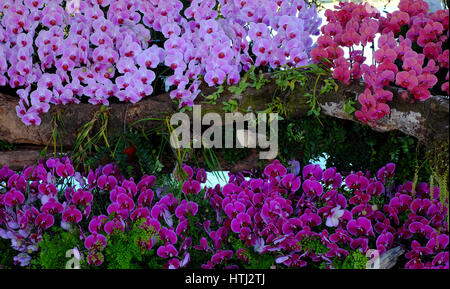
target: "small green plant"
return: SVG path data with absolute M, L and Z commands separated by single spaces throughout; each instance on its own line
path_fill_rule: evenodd
M 345 100 L 344 103 L 343 111 L 348 115 L 346 116 L 351 116 L 356 110 L 356 108 L 354 106 L 355 102 L 352 100 Z
M 221 96 L 224 90 L 223 85 L 219 86 L 217 90 L 213 93 L 207 96 L 205 96 L 206 101 L 205 102 L 206 104 L 210 104 L 215 105 L 217 101 Z
M 17 251 L 16 251 L 12 248 L 11 247 L 11 240 L 7 239 L 0 238 L 0 269 L 1 269 L 3 265 L 3 269 L 13 268 L 14 264 L 13 262 L 13 258 L 17 255 Z
M 244 78 L 239 82 L 238 86 L 232 86 L 228 87 L 228 90 L 232 93 L 236 95 L 241 95 L 247 88 L 247 87 L 251 85 L 246 81 L 246 78 Z
M 289 141 L 290 142 L 294 142 L 301 143 L 305 138 L 305 133 L 300 126 L 299 128 L 298 125 L 296 123 L 292 122 L 290 122 L 287 126 L 287 128 L 286 135 Z
M 243 244 L 242 240 L 238 239 L 239 238 L 232 237 L 230 240 L 233 248 L 235 251 L 242 250 L 242 255 L 249 260 L 246 262 L 241 262 L 243 269 L 270 269 L 275 262 L 275 256 L 271 254 L 259 254 L 253 250 L 249 250 L 248 247 Z
M 287 117 L 287 110 L 285 105 L 278 95 L 272 102 L 268 104 L 266 109 L 263 112 L 267 114 L 270 113 L 277 113 L 281 116 Z M 282 117 L 278 119 L 280 120 L 284 119 Z
M 316 99 L 315 92 L 314 94 L 308 93 L 303 94 L 307 97 L 308 97 L 307 104 L 308 104 L 310 108 L 308 112 L 307 113 L 308 116 L 314 115 L 315 117 L 319 117 L 320 115 L 321 108 Z
M 228 113 L 234 112 L 236 111 L 239 105 L 237 100 L 233 99 L 230 99 L 228 102 L 226 101 L 223 102 L 223 110 L 226 112 L 230 112 Z
M 359 251 L 351 251 L 345 260 L 334 259 L 333 262 L 333 266 L 337 269 L 365 269 L 366 265 L 369 260 L 366 256 Z
M 303 87 L 307 82 L 306 70 L 301 70 L 301 68 L 306 68 L 304 67 L 298 67 L 300 68 L 291 69 L 293 68 L 286 69 L 282 69 L 275 72 L 274 71 L 275 81 L 278 87 L 280 87 L 283 92 L 289 88 L 292 92 L 294 90 L 297 84 L 298 84 Z

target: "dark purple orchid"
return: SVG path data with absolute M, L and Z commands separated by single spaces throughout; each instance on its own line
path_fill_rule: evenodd
M 299 177 L 295 177 L 295 175 L 293 174 L 287 174 L 282 178 L 281 183 L 284 187 L 292 192 L 295 192 L 300 188 L 301 182 Z
M 251 225 L 252 221 L 251 222 L 251 218 L 248 214 L 244 213 L 239 213 L 231 222 L 231 227 L 232 231 L 236 233 L 240 233 L 243 227 L 247 227 Z
M 186 218 L 190 215 L 195 216 L 198 210 L 198 205 L 194 202 L 189 202 L 185 200 L 182 200 L 182 201 L 175 211 L 175 215 L 179 218 L 185 217 Z

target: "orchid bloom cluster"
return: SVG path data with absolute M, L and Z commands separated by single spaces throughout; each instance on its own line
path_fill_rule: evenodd
M 448 10 L 439 10 L 434 13 L 427 13 L 428 4 L 420 0 L 401 0 L 399 4 L 399 10 L 389 13 L 384 17 L 373 7 L 368 4 L 340 3 L 335 10 L 327 10 L 325 14 L 328 23 L 321 28 L 322 34 L 318 40 L 318 47 L 312 51 L 312 57 L 318 61 L 324 58 L 330 61 L 334 67 L 333 78 L 348 84 L 350 80 L 363 78 L 367 89 L 358 97 L 362 108 L 354 115 L 364 123 L 370 122 L 374 126 L 378 120 L 391 113 L 387 102 L 392 101 L 393 94 L 385 88 L 391 84 L 395 84 L 405 89 L 401 97 L 411 101 L 418 100 L 422 101 L 431 97 L 430 89 L 434 88 L 439 81 L 435 75 L 438 71 L 446 72 L 446 78 L 438 89 L 449 95 L 449 51 L 447 46 L 449 34 L 449 21 Z M 366 59 L 364 53 L 368 44 L 375 46 L 374 39 L 379 36 L 374 53 L 374 64 L 370 65 L 364 63 Z M 349 54 L 348 59 L 344 54 L 344 48 L 349 48 Z
M 99 266 L 106 261 L 103 252 L 108 245 L 108 236 L 129 230 L 136 223 L 144 230 L 151 232 L 147 239 L 139 239 L 139 246 L 144 250 L 155 250 L 156 257 L 165 262 L 164 268 L 182 268 L 198 260 L 191 260 L 192 250 L 203 252 L 211 258 L 200 268 L 238 268 L 238 262 L 249 263 L 248 251 L 273 256 L 275 263 L 292 268 L 324 263 L 326 268 L 334 268 L 333 260 L 343 260 L 352 251 L 368 252 L 372 247 L 381 254 L 394 247 L 401 246 L 407 251 L 405 268 L 445 268 L 449 266 L 447 208 L 439 203 L 439 187 L 431 188 L 425 183 L 420 183 L 413 189 L 412 181 L 395 188 L 392 182 L 396 166 L 391 163 L 382 168 L 373 176 L 369 173 L 353 172 L 344 176 L 332 168 L 324 170 L 318 165 L 307 165 L 300 171 L 298 167 L 286 168 L 277 159 L 265 168 L 262 176 L 246 178 L 240 173 L 236 175 L 230 174 L 229 182 L 223 187 L 201 188 L 206 182 L 206 171 L 183 165 L 184 177 L 173 175 L 180 182 L 182 194 L 177 196 L 155 187 L 156 177 L 146 175 L 138 182 L 124 178 L 113 163 L 93 170 L 85 177 L 74 170 L 68 158 L 40 161 L 38 165 L 26 168 L 21 174 L 4 167 L 0 171 L 0 237 L 11 240 L 11 247 L 20 252 L 14 260 L 26 267 L 37 250 L 43 233 L 54 225 L 78 234 L 84 248 L 80 248 L 88 265 Z M 201 199 L 208 201 L 216 217 L 193 223 L 193 218 L 206 208 L 199 207 Z M 110 196 L 102 214 L 92 215 L 91 209 L 97 195 L 105 193 Z M 325 249 L 319 253 L 302 246 L 306 240 L 319 242 Z M 240 239 L 245 248 L 234 248 L 230 242 L 230 238 Z M 205 235 L 192 236 L 192 225 Z M 383 206 L 378 201 L 385 199 Z
M 26 125 L 40 125 L 40 115 L 47 112 L 52 104 L 58 105 L 72 103 L 79 103 L 82 96 L 87 97 L 89 103 L 109 105 L 109 97 L 114 96 L 122 101 L 134 103 L 153 92 L 152 84 L 156 75 L 151 69 L 156 67 L 164 58 L 163 50 L 155 45 L 151 45 L 150 30 L 139 22 L 146 22 L 138 12 L 144 1 L 79 1 L 80 6 L 75 12 L 72 6 L 62 7 L 63 1 L 8 1 L 2 1 L 2 16 L 0 30 L 0 62 L 10 64 L 0 66 L 0 85 L 9 84 L 11 88 L 16 88 L 20 99 L 16 112 Z
M 166 56 L 163 63 L 173 70 L 174 74 L 168 78 L 166 84 L 171 87 L 176 87 L 170 94 L 171 98 L 180 100 L 180 107 L 192 106 L 193 102 L 200 92 L 199 87 L 202 78 L 209 86 L 221 85 L 226 82 L 230 85 L 238 84 L 241 70 L 247 71 L 252 65 L 259 66 L 270 65 L 273 69 L 286 65 L 297 67 L 308 64 L 310 60 L 310 52 L 313 44 L 311 35 L 319 34 L 320 19 L 314 6 L 309 7 L 303 0 L 291 1 L 274 1 L 270 0 L 248 1 L 220 1 L 220 11 L 224 18 L 218 17 L 219 13 L 215 8 L 217 3 L 213 0 L 202 1 L 194 0 L 184 12 L 184 17 L 179 22 L 168 24 L 162 27 L 162 32 L 168 40 L 164 44 Z M 251 51 L 257 58 L 252 59 L 249 49 L 252 45 Z
M 314 6 L 310 7 L 302 0 L 285 0 L 219 1 L 223 17 L 219 17 L 216 1 L 191 1 L 190 6 L 185 8 L 180 0 L 153 1 L 135 0 L 86 0 L 72 1 L 6 0 L 1 2 L 0 25 L 0 86 L 8 85 L 16 90 L 20 98 L 17 108 L 18 115 L 26 125 L 40 125 L 40 116 L 50 110 L 50 104 L 63 105 L 87 99 L 88 103 L 108 105 L 110 97 L 116 97 L 119 101 L 134 103 L 153 93 L 153 83 L 156 77 L 154 70 L 161 64 L 173 70 L 174 74 L 166 80 L 166 87 L 175 87 L 170 97 L 180 99 L 180 106 L 193 105 L 193 101 L 199 93 L 200 80 L 204 80 L 211 86 L 224 83 L 234 84 L 239 81 L 241 71 L 252 65 L 269 65 L 273 68 L 285 65 L 298 66 L 309 63 L 312 46 L 311 35 L 318 34 L 320 22 Z M 153 33 L 162 33 L 167 41 L 152 40 Z M 249 46 L 257 58 L 250 55 Z

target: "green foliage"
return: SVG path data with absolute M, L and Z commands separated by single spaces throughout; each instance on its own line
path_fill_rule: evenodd
M 239 161 L 244 159 L 250 155 L 250 149 L 246 148 L 241 148 L 243 149 L 221 149 L 221 154 L 224 160 L 229 164 L 233 165 Z
M 14 145 L 2 140 L 0 140 L 0 151 L 6 151 L 13 150 L 15 146 Z
M 66 257 L 66 252 L 76 247 L 80 248 L 84 247 L 80 242 L 79 238 L 77 236 L 80 234 L 76 231 L 73 232 L 69 231 L 64 231 L 62 228 L 52 227 L 49 232 L 43 234 L 41 242 L 39 242 L 40 251 L 38 257 L 32 261 L 33 268 L 34 267 L 46 269 L 62 269 L 66 268 L 66 265 L 70 258 L 71 257 Z
M 130 231 L 117 231 L 107 236 L 108 244 L 104 252 L 105 256 L 105 260 L 108 269 L 137 269 L 142 268 L 143 264 L 148 264 L 149 261 L 145 262 L 145 258 L 153 255 L 153 250 L 149 251 L 141 245 L 142 242 L 147 241 L 151 238 L 159 238 L 157 232 L 151 227 L 142 227 L 143 221 L 141 220 L 134 223 Z M 150 260 L 152 266 L 158 267 L 157 262 L 153 260 L 153 264 Z M 154 246 L 158 246 L 159 240 Z M 152 258 L 158 258 L 156 255 Z
M 244 78 L 239 82 L 238 86 L 232 86 L 228 87 L 228 90 L 232 93 L 236 95 L 241 95 L 246 89 L 250 84 L 246 82 L 246 78 Z
M 234 99 L 230 99 L 228 102 L 224 101 L 223 104 L 223 110 L 226 112 L 235 112 L 237 110 L 238 106 L 238 101 Z
M 60 153 L 63 153 L 62 136 L 61 132 L 64 133 L 66 132 L 65 125 L 62 119 L 61 113 L 58 109 L 58 111 L 52 115 L 52 122 L 51 122 L 53 149 L 53 156 L 57 158 L 58 149 L 58 145 Z M 44 148 L 46 154 L 48 145 Z M 41 154 L 42 156 L 42 151 Z
M 0 270 L 3 265 L 4 270 L 5 269 L 13 268 L 14 266 L 13 260 L 14 256 L 16 256 L 18 252 L 11 248 L 11 240 L 7 239 L 0 238 Z
M 307 78 L 305 70 L 300 70 L 307 67 L 298 67 L 300 68 L 292 69 L 281 69 L 274 72 L 275 82 L 278 87 L 283 91 L 287 90 L 289 88 L 292 92 L 295 88 L 297 84 L 298 85 L 302 86 L 306 85 L 308 79 Z
M 326 254 L 329 250 L 326 245 L 322 243 L 320 239 L 316 239 L 308 237 L 305 237 L 300 243 L 302 251 L 313 252 L 316 254 Z
M 107 131 L 108 125 L 108 111 L 110 110 L 103 105 L 100 110 L 96 112 L 91 120 L 87 124 L 83 125 L 78 133 L 76 141 L 74 147 L 72 157 L 75 168 L 82 164 L 88 171 L 90 168 L 90 164 L 88 160 L 93 153 L 101 151 L 101 141 L 103 141 L 106 148 L 111 152 L 111 148 L 108 141 L 108 135 Z M 100 125 L 98 129 L 96 129 L 96 125 Z M 55 135 L 54 137 L 54 144 L 55 142 Z
M 328 68 L 320 67 L 315 64 L 310 64 L 310 70 L 307 71 L 307 73 L 310 73 L 316 76 L 315 82 L 312 95 L 308 94 L 309 98 L 307 102 L 310 106 L 310 110 L 308 111 L 307 115 L 313 115 L 320 121 L 319 117 L 321 108 L 318 103 L 316 94 L 317 88 L 319 81 L 322 76 L 326 76 L 330 74 L 330 70 Z M 324 93 L 329 92 L 334 89 L 336 92 L 338 87 L 335 81 L 331 77 L 324 80 L 325 86 L 321 89 L 320 94 Z
M 327 78 L 329 79 L 324 79 L 324 85 L 321 90 L 320 93 L 321 94 L 332 92 L 332 91 L 337 92 L 339 87 L 335 80 L 332 78 Z
M 355 106 L 354 108 L 355 101 L 351 100 L 344 100 L 344 104 L 343 111 L 346 112 L 347 116 L 351 116 L 356 110 Z
M 310 109 L 307 113 L 308 116 L 314 115 L 315 117 L 319 117 L 320 115 L 321 108 L 318 104 L 316 99 L 315 94 L 305 93 L 304 95 L 308 97 L 307 104 L 309 105 Z
M 281 97 L 275 97 L 272 102 L 268 104 L 266 109 L 262 112 L 267 114 L 272 113 L 278 113 L 279 116 L 282 116 L 286 117 L 287 115 L 287 110 L 285 105 L 281 99 L 279 98 Z M 279 120 L 282 120 L 284 118 L 280 117 L 279 118 Z
M 426 153 L 426 159 L 428 160 L 432 174 L 431 174 L 429 183 L 431 188 L 433 188 L 436 182 L 439 187 L 440 191 L 439 197 L 442 205 L 446 205 L 447 209 L 447 224 L 448 222 L 449 214 L 448 210 L 449 210 L 448 202 L 449 196 L 449 191 L 448 187 L 449 181 L 449 140 L 435 141 L 429 145 L 428 149 Z M 432 191 L 431 197 L 434 198 L 433 193 L 433 189 Z
M 255 88 L 258 90 L 262 88 L 265 84 L 270 83 L 270 80 L 265 78 L 264 79 L 264 75 L 261 70 L 259 71 L 258 76 L 255 72 L 255 68 L 256 67 L 252 66 L 249 71 L 249 77 L 253 82 L 250 86 Z
M 351 251 L 353 252 L 349 252 L 349 254 L 346 258 L 346 259 L 342 261 L 342 260 L 335 258 L 333 261 L 333 266 L 337 269 L 365 269 L 366 265 L 369 260 L 366 256 L 359 251 Z
M 147 131 L 138 129 L 130 124 L 129 132 L 118 135 L 114 135 L 109 139 L 110 145 L 106 145 L 100 146 L 96 152 L 89 154 L 85 161 L 86 165 L 93 167 L 99 163 L 110 162 L 115 162 L 119 167 L 121 171 L 127 178 L 132 177 L 136 179 L 145 174 L 156 175 L 161 174 L 163 169 L 162 156 L 172 153 L 169 146 L 168 134 L 161 125 Z
M 267 254 L 257 254 L 256 252 L 252 252 L 249 256 L 250 260 L 250 264 L 243 264 L 243 268 L 246 269 L 270 269 L 271 267 L 275 262 L 274 263 L 275 258 L 274 256 L 266 253 Z
M 291 122 L 287 125 L 286 136 L 289 142 L 300 143 L 304 141 L 305 137 L 305 132 L 301 130 L 300 131 L 294 122 Z
M 215 105 L 217 101 L 220 97 L 224 90 L 223 85 L 219 86 L 217 90 L 213 93 L 205 97 L 206 100 L 205 103 Z
M 320 116 L 321 122 L 314 118 L 287 120 L 279 123 L 279 144 L 280 152 L 279 157 L 284 163 L 294 158 L 300 161 L 302 166 L 309 164 L 311 160 L 317 160 L 322 157 L 327 158 L 327 167 L 336 167 L 339 171 L 346 172 L 364 170 L 375 172 L 387 163 L 392 162 L 396 163 L 395 183 L 410 181 L 415 172 L 414 164 L 418 161 L 421 165 L 417 181 L 429 181 L 430 169 L 425 157 L 425 147 L 414 138 L 397 131 L 386 133 L 378 133 L 363 124 L 345 120 L 341 120 L 330 117 Z
M 249 262 L 247 263 L 241 261 L 236 258 L 236 262 L 240 262 L 240 268 L 249 269 L 270 269 L 273 264 L 274 264 L 275 256 L 267 252 L 263 254 L 260 254 L 252 250 L 249 250 L 249 248 L 243 244 L 242 240 L 233 236 L 230 241 L 233 249 L 235 251 L 242 249 L 244 249 L 244 255 L 248 258 Z
M 302 87 L 306 87 L 309 77 L 306 75 L 310 74 L 316 76 L 315 81 L 313 89 L 313 93 L 304 93 L 304 96 L 307 97 L 307 104 L 309 105 L 310 109 L 307 114 L 308 116 L 311 115 L 318 117 L 321 109 L 317 101 L 317 97 L 316 93 L 318 84 L 321 77 L 329 75 L 329 71 L 326 67 L 321 67 L 315 64 L 311 64 L 303 67 L 291 68 L 283 68 L 278 71 L 274 73 L 276 85 L 283 91 L 285 91 L 289 88 L 291 92 L 298 86 Z M 320 89 L 320 94 L 326 93 L 332 91 L 332 90 L 337 91 L 338 87 L 335 81 L 331 78 L 324 79 L 324 86 Z

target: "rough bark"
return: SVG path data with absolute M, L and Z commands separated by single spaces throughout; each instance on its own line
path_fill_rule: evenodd
M 16 115 L 17 98 L 0 93 L 0 139 L 9 143 L 24 145 L 44 146 L 52 144 L 52 121 L 55 114 L 59 113 L 64 124 L 65 130 L 58 129 L 61 136 L 62 146 L 68 150 L 72 149 L 79 131 L 82 126 L 91 120 L 100 107 L 89 104 L 74 104 L 63 106 L 52 106 L 51 110 L 42 116 L 42 122 L 40 126 L 25 126 Z M 449 133 L 449 102 L 448 97 L 440 96 L 434 96 L 423 102 L 411 103 L 400 98 L 401 88 L 389 88 L 394 94 L 394 100 L 390 102 L 391 114 L 380 120 L 377 126 L 372 129 L 381 132 L 398 130 L 424 141 L 428 141 L 436 139 L 448 139 Z M 197 98 L 196 104 L 201 104 L 202 113 L 215 112 L 224 115 L 222 102 L 232 99 L 239 100 L 239 112 L 265 110 L 275 94 L 283 101 L 286 108 L 288 117 L 295 118 L 305 117 L 310 109 L 305 93 L 314 94 L 314 85 L 315 79 L 310 79 L 307 86 L 303 87 L 298 86 L 292 91 L 281 91 L 277 86 L 273 78 L 271 81 L 258 90 L 249 86 L 242 95 L 234 95 L 225 89 L 216 105 L 205 103 L 202 97 Z M 135 122 L 147 118 L 157 118 L 163 120 L 177 111 L 177 107 L 167 94 L 148 97 L 136 104 L 112 103 L 108 108 L 108 131 L 110 135 L 119 133 Z M 350 100 L 354 101 L 356 109 L 360 108 L 357 96 L 366 89 L 363 83 L 356 82 L 349 85 L 340 84 L 339 89 L 335 92 L 319 94 L 324 82 L 320 81 L 316 89 L 316 98 L 322 114 L 337 118 L 358 121 L 353 115 L 348 115 L 344 110 L 345 103 Z M 23 167 L 31 157 L 31 153 L 19 156 L 23 151 L 0 152 L 0 165 L 16 162 L 15 167 Z M 136 124 L 136 128 L 145 129 L 166 124 L 160 120 L 153 121 L 149 120 Z M 204 87 L 202 91 L 205 96 L 213 93 L 216 89 Z

